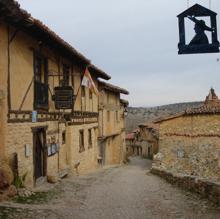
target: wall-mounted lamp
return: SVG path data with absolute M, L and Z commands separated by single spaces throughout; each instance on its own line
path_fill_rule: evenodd
M 124 111 L 124 116 L 127 116 L 128 115 L 128 111 L 126 107 Z

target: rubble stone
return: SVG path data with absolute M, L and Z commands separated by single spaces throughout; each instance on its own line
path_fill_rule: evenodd
M 14 178 L 13 173 L 11 169 L 7 163 L 5 162 L 0 162 L 0 188 L 5 188 L 7 186 L 11 185 L 13 182 Z
M 51 175 L 47 176 L 47 181 L 50 183 L 54 184 L 58 182 L 59 180 L 58 176 L 49 176 Z
M 23 197 L 29 197 L 35 194 L 35 193 L 25 188 L 20 188 L 22 189 L 18 189 L 18 196 Z
M 15 197 L 13 196 L 17 195 L 17 190 L 15 186 L 14 185 L 10 185 L 7 189 L 5 193 L 8 197 Z
M 180 187 L 184 189 L 186 189 L 199 194 L 203 197 L 207 198 L 213 202 L 219 205 L 220 205 L 220 183 L 216 183 L 208 181 L 208 180 L 195 177 L 196 176 L 182 175 L 180 174 L 176 175 L 168 171 L 153 167 L 151 170 L 151 173 L 158 175 L 163 178 L 167 181 L 172 184 L 175 184 Z

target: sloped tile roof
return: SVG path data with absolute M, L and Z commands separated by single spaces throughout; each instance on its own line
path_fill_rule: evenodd
M 161 118 L 157 120 L 153 121 L 156 123 L 160 123 L 164 121 L 170 120 L 176 118 L 184 116 L 195 115 L 213 114 L 220 114 L 220 101 L 213 88 L 211 88 L 209 93 L 204 102 L 200 107 L 186 109 L 186 110 L 180 113 L 167 117 Z
M 129 91 L 126 90 L 126 89 L 113 85 L 99 80 L 99 83 L 102 87 L 103 88 L 107 90 L 109 90 L 113 92 L 120 93 L 127 95 L 129 95 Z
M 12 20 L 20 25 L 25 27 L 28 31 L 32 33 L 38 37 L 41 37 L 53 45 L 58 45 L 57 50 L 62 49 L 68 54 L 74 57 L 75 57 L 85 64 L 88 65 L 94 75 L 103 79 L 108 80 L 111 78 L 109 75 L 94 65 L 92 65 L 90 60 L 86 58 L 86 57 L 65 41 L 57 34 L 39 20 L 32 17 L 31 14 L 21 8 L 19 3 L 14 0 L 0 0 L 0 10 L 1 14 L 7 18 L 7 20 Z

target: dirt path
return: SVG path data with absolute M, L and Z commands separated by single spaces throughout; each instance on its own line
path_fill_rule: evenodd
M 106 168 L 96 173 L 64 180 L 51 191 L 49 193 L 39 194 L 37 196 L 27 199 L 22 199 L 16 200 L 16 203 L 6 203 L 0 205 L 0 218 L 33 219 L 37 218 L 44 219 L 65 219 L 133 219 L 188 218 L 205 218 L 209 219 L 214 218 L 220 218 L 220 209 L 214 206 L 206 200 L 202 200 L 196 195 L 186 192 L 167 183 L 158 177 L 151 174 L 148 171 L 151 165 L 150 161 L 135 157 L 131 158 L 131 162 L 128 166 Z

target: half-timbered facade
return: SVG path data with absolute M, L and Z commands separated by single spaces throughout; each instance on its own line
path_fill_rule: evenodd
M 22 175 L 27 174 L 26 185 L 33 186 L 43 179 L 50 176 L 63 176 L 69 172 L 74 172 L 77 164 L 77 170 L 82 173 L 97 168 L 98 140 L 98 96 L 93 93 L 87 88 L 81 86 L 82 77 L 87 66 L 97 87 L 98 85 L 97 77 L 107 80 L 111 77 L 90 63 L 88 59 L 78 52 L 72 47 L 39 21 L 25 11 L 13 0 L 0 0 L 0 9 L 1 13 L 0 28 L 0 76 L 0 159 L 3 157 L 8 160 L 15 174 Z

